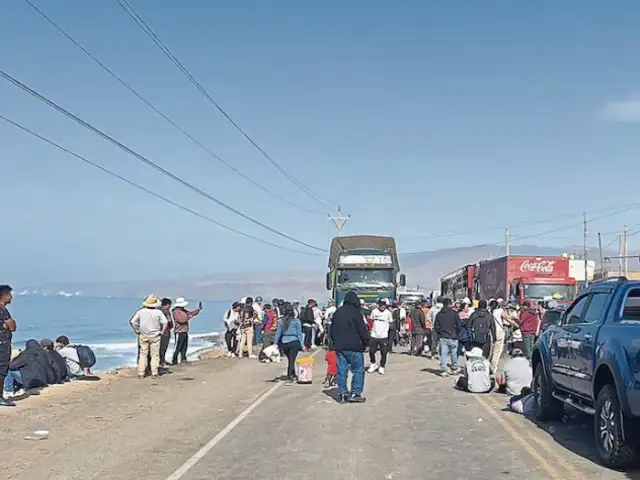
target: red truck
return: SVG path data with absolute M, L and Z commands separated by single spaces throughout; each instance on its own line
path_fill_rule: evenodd
M 476 264 L 469 264 L 446 275 L 441 278 L 441 285 L 440 294 L 444 297 L 448 297 L 455 301 L 459 301 L 465 298 L 473 299 L 474 287 L 474 281 L 476 269 Z
M 496 299 L 500 298 L 507 300 L 514 299 L 520 303 L 527 300 L 533 303 L 553 298 L 561 304 L 569 304 L 577 295 L 577 284 L 575 279 L 569 276 L 569 259 L 565 257 L 512 255 L 480 262 L 477 266 L 475 288 L 475 298 L 482 300 Z

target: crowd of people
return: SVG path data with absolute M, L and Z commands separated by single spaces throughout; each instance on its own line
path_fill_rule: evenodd
M 81 345 L 73 345 L 67 336 L 61 335 L 54 341 L 45 338 L 40 341 L 33 339 L 27 341 L 23 350 L 19 352 L 12 350 L 12 338 L 17 326 L 15 321 L 7 308 L 13 299 L 12 288 L 8 285 L 0 285 L 0 381 L 3 387 L 2 397 L 0 397 L 0 406 L 15 406 L 14 400 L 24 397 L 27 390 L 32 390 L 30 394 L 37 394 L 37 389 L 78 379 L 91 380 L 95 379 L 90 370 L 95 364 L 95 355 L 89 347 Z

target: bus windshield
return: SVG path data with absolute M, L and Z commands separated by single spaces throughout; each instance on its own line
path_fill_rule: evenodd
M 342 286 L 346 286 L 350 284 L 385 285 L 393 285 L 394 281 L 394 269 L 345 269 L 343 270 L 339 270 L 337 278 L 337 283 Z
M 425 296 L 423 294 L 411 293 L 405 293 L 403 294 L 399 294 L 398 296 L 398 300 L 400 304 L 406 304 L 404 303 L 413 304 L 420 302 L 420 303 L 426 300 Z

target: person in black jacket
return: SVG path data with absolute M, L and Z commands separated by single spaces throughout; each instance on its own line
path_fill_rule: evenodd
M 367 401 L 363 395 L 365 375 L 364 358 L 365 347 L 369 342 L 369 334 L 360 309 L 360 300 L 355 292 L 349 291 L 346 295 L 342 306 L 332 315 L 331 336 L 338 360 L 338 366 L 337 381 L 341 403 L 351 402 L 360 403 Z M 347 386 L 348 369 L 351 369 L 352 374 L 351 391 L 351 396 Z
M 439 337 L 440 346 L 441 376 L 448 376 L 447 361 L 449 355 L 451 359 L 451 369 L 455 375 L 459 370 L 458 365 L 458 338 L 461 322 L 458 313 L 451 308 L 452 300 L 446 297 L 443 301 L 443 307 L 436 316 L 435 320 L 434 329 Z
M 487 310 L 487 300 L 480 300 L 477 308 L 468 320 L 467 325 L 472 347 L 478 347 L 482 349 L 484 358 L 489 359 L 492 345 L 492 339 L 495 338 L 495 323 L 492 314 Z
M 410 314 L 411 320 L 411 336 L 410 355 L 414 355 L 421 356 L 424 348 L 424 339 L 426 324 L 426 318 L 421 308 L 421 304 L 417 302 Z
M 55 373 L 51 367 L 44 351 L 38 342 L 34 339 L 31 339 L 26 342 L 25 349 L 16 356 L 11 362 L 9 367 L 10 371 L 18 371 L 20 375 L 22 387 L 25 389 L 43 387 L 55 382 Z
M 54 349 L 54 342 L 49 339 L 42 339 L 40 342 L 41 347 L 43 348 L 49 362 L 49 364 L 53 370 L 55 375 L 55 383 L 61 383 L 70 381 L 65 359 Z

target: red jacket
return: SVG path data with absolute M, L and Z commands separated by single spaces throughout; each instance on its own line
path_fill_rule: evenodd
M 265 325 L 264 326 L 264 331 L 267 332 L 273 331 L 275 332 L 277 325 L 277 321 L 275 313 L 273 310 L 268 310 L 265 312 L 268 318 Z
M 520 327 L 523 334 L 536 334 L 538 330 L 539 316 L 534 310 L 526 309 L 520 314 Z
M 325 355 L 325 360 L 327 364 L 327 375 L 337 375 L 337 353 L 333 350 L 328 350 Z

